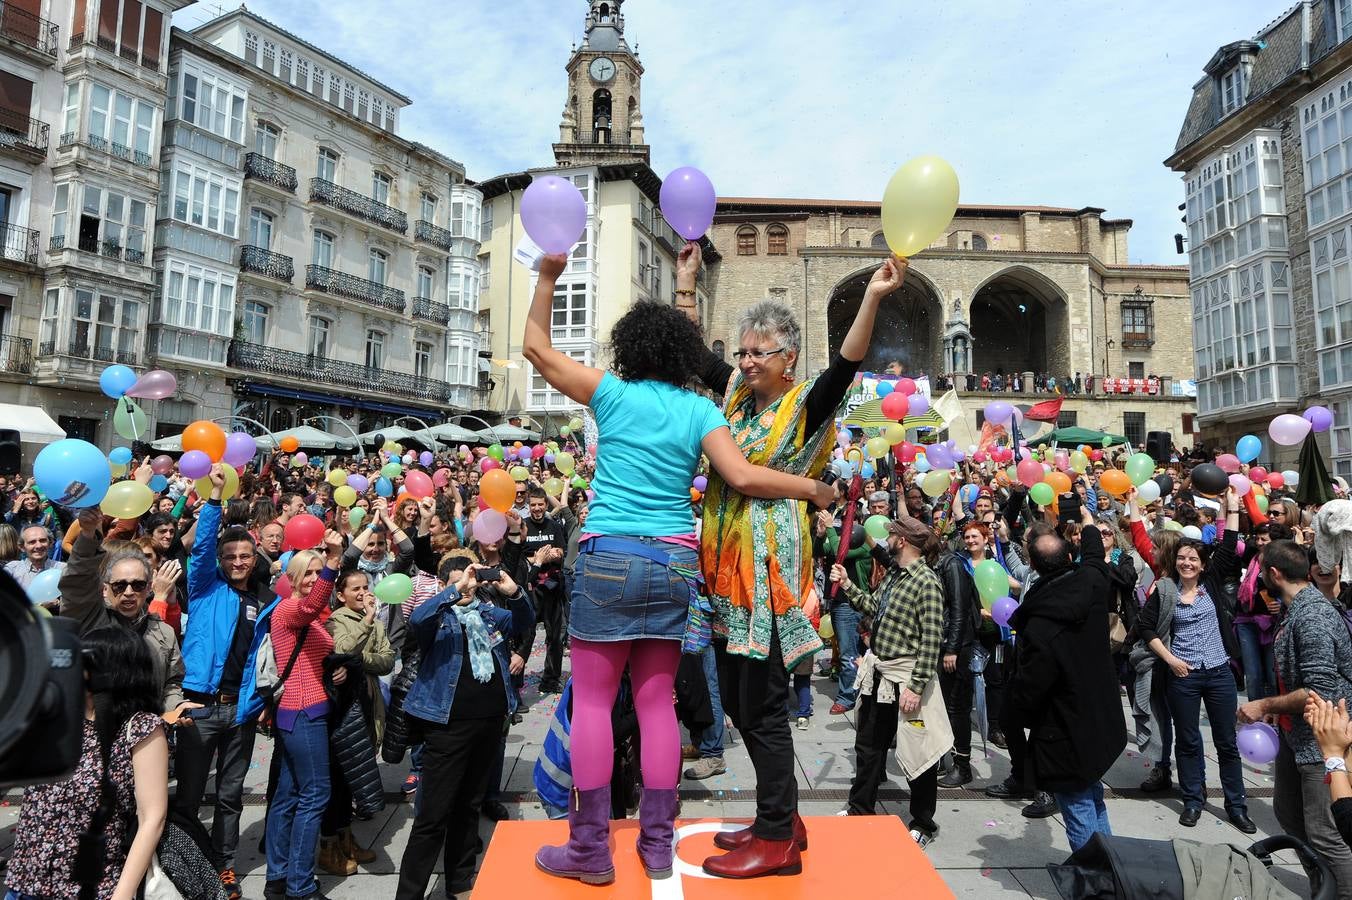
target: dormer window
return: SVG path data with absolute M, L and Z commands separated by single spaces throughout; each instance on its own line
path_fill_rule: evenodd
M 1352 3 L 1347 0 L 1338 0 L 1336 7 L 1338 42 L 1340 43 L 1352 36 Z
M 1234 66 L 1222 75 L 1220 81 L 1222 109 L 1222 115 L 1227 115 L 1243 105 L 1246 99 L 1247 87 L 1246 67 L 1242 62 Z

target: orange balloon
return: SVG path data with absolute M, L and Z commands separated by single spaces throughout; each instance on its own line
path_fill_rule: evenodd
M 297 438 L 293 436 L 287 436 L 281 439 L 279 446 L 282 451 L 288 453 L 294 453 L 299 447 L 299 443 Z
M 494 469 L 484 473 L 481 477 L 479 485 L 480 494 L 489 507 L 504 514 L 512 508 L 515 500 L 516 484 L 508 472 L 501 469 Z
M 1123 471 L 1116 469 L 1106 469 L 1100 479 L 1100 486 L 1110 494 L 1116 497 L 1123 498 L 1132 486 L 1130 478 Z
M 226 435 L 222 428 L 215 423 L 207 420 L 199 420 L 188 425 L 182 433 L 181 444 L 184 451 L 198 450 L 203 452 L 214 462 L 219 462 L 223 457 L 226 447 Z
M 1046 475 L 1044 481 L 1052 487 L 1056 495 L 1071 492 L 1071 482 L 1069 477 L 1065 473 L 1054 470 Z
M 693 486 L 690 490 L 690 494 L 692 503 L 699 502 L 702 496 L 702 494 L 696 489 Z

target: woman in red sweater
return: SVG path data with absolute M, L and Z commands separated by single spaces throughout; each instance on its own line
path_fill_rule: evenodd
M 285 682 L 276 716 L 276 751 L 281 757 L 280 773 L 267 817 L 266 834 L 268 896 L 280 894 L 284 884 L 286 897 L 323 900 L 313 873 L 322 817 L 330 796 L 328 726 L 329 702 L 324 683 L 323 660 L 333 652 L 333 639 L 317 620 L 326 608 L 341 564 L 343 538 L 334 530 L 324 534 L 324 555 L 312 550 L 297 552 L 287 566 L 292 595 L 279 601 L 271 613 L 270 633 L 280 675 L 300 641 L 300 650 Z M 346 671 L 340 669 L 333 679 L 338 683 Z

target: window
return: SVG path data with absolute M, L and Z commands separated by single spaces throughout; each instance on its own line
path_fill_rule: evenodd
M 80 104 L 80 84 L 76 82 L 66 83 L 65 87 L 62 143 L 78 139 Z
M 373 173 L 372 190 L 372 197 L 376 202 L 388 205 L 389 201 L 391 185 L 391 178 L 384 173 L 377 171 Z
M 257 125 L 255 133 L 254 151 L 260 155 L 269 159 L 276 159 L 280 134 L 277 128 L 268 123 L 260 121 Z
M 432 356 L 433 350 L 431 342 L 419 341 L 415 343 L 415 376 L 422 378 L 427 378 L 431 377 Z
M 772 225 L 767 228 L 768 254 L 772 256 L 783 256 L 788 255 L 788 229 L 781 225 Z
M 385 285 L 388 265 L 388 254 L 379 250 L 371 250 L 369 254 L 369 280 L 380 285 Z
M 317 162 L 317 178 L 336 183 L 336 175 L 339 158 L 337 153 L 326 148 L 319 148 Z
M 56 343 L 60 320 L 60 290 L 56 288 L 47 290 L 41 314 L 40 335 L 40 344 L 39 351 L 44 355 L 49 355 L 56 351 Z
M 288 48 L 282 48 L 280 54 L 280 60 L 279 77 L 283 82 L 290 83 L 292 79 L 293 61 L 293 52 Z
M 454 309 L 477 311 L 479 292 L 479 269 L 476 261 L 457 258 L 452 258 L 448 268 L 448 304 Z
M 263 50 L 261 67 L 271 74 L 275 74 L 276 70 L 276 47 L 274 43 L 265 39 L 263 42 Z
M 881 232 L 879 232 L 874 234 L 871 240 L 871 247 L 874 249 L 881 249 L 885 250 L 889 248 L 885 235 Z
M 447 342 L 447 382 L 457 385 L 477 385 L 479 337 L 472 335 L 453 335 Z
M 245 58 L 247 62 L 257 65 L 259 41 L 257 34 L 252 32 L 246 32 L 245 39 Z
M 987 241 L 984 235 L 974 233 L 971 237 L 971 249 L 975 251 L 983 251 L 988 249 Z
M 479 287 L 481 291 L 485 291 L 489 289 L 490 285 L 491 263 L 491 254 L 484 254 L 479 257 Z
M 80 249 L 110 256 L 122 256 L 124 249 L 130 252 L 129 261 L 141 262 L 140 254 L 145 253 L 146 202 L 128 198 L 122 194 L 87 185 L 84 188 L 79 228 L 78 245 Z
M 480 240 L 481 243 L 487 243 L 491 237 L 493 226 L 493 206 L 491 202 L 483 207 L 482 216 L 482 222 Z M 484 286 L 487 286 L 486 281 Z
M 1342 42 L 1352 35 L 1352 0 L 1338 0 L 1336 7 L 1338 34 L 1338 42 Z
M 1149 343 L 1153 341 L 1153 312 L 1151 304 L 1123 303 L 1121 308 L 1122 322 L 1122 337 L 1124 342 L 1142 342 Z
M 420 201 L 420 218 L 424 221 L 431 223 L 435 223 L 437 199 L 434 195 L 427 193 L 422 193 Z
M 56 186 L 53 207 L 52 229 L 51 233 L 53 238 L 58 238 L 64 241 L 67 237 L 67 218 L 70 189 L 70 183 L 63 183 Z
M 357 117 L 365 121 L 367 118 L 369 107 L 369 92 L 363 89 L 359 91 L 356 112 Z
M 161 307 L 161 320 L 168 325 L 227 336 L 231 333 L 234 316 L 234 302 L 236 279 L 234 275 L 171 259 L 167 261 Z
M 265 304 L 255 300 L 247 300 L 244 305 L 242 320 L 245 341 L 246 340 L 259 345 L 266 344 L 268 320 L 271 309 Z
M 649 246 L 641 240 L 638 244 L 638 279 L 640 284 L 646 286 L 648 274 L 649 262 Z
M 309 323 L 309 354 L 313 356 L 324 357 L 328 356 L 330 325 L 329 320 L 316 316 L 311 316 Z
M 736 232 L 737 250 L 737 255 L 750 256 L 756 255 L 757 251 L 757 232 L 755 228 L 751 226 L 744 226 Z
M 249 226 L 249 245 L 267 250 L 271 247 L 274 219 L 273 215 L 265 210 L 255 208 L 250 211 Z
M 1056 423 L 1056 429 L 1074 427 L 1078 425 L 1078 413 L 1075 411 L 1064 410 L 1059 413 Z
M 124 360 L 134 363 L 137 340 L 140 330 L 140 304 L 133 300 L 125 299 L 120 301 L 115 295 L 99 294 L 97 300 L 97 316 L 93 324 L 94 333 L 93 358 L 102 361 Z M 77 295 L 83 292 L 77 289 Z
M 316 64 L 313 69 L 313 76 L 309 88 L 310 92 L 315 96 L 321 98 L 323 97 L 326 73 L 323 67 Z
M 296 61 L 296 78 L 295 83 L 303 90 L 309 90 L 310 78 L 309 72 L 310 66 L 309 60 L 303 57 L 298 57 Z
M 243 143 L 244 113 L 247 89 L 211 71 L 185 61 L 177 77 L 182 85 L 180 92 L 182 100 L 179 109 L 180 118 L 220 137 L 239 143 Z
M 314 230 L 313 237 L 312 259 L 314 265 L 324 268 L 332 268 L 335 240 L 333 236 L 321 230 Z
M 328 102 L 336 105 L 340 105 L 340 96 L 342 80 L 338 75 L 332 74 L 329 77 Z
M 371 329 L 366 331 L 365 356 L 365 364 L 368 368 L 379 369 L 384 369 L 384 345 L 385 337 L 384 333 L 378 330 Z
M 238 212 L 242 183 L 238 177 L 222 175 L 204 167 L 195 166 L 185 161 L 179 161 L 174 168 L 174 198 L 171 214 L 173 218 L 185 223 L 205 228 L 232 238 L 236 236 Z
M 427 267 L 419 267 L 417 277 L 417 297 L 422 298 L 432 298 L 434 287 L 434 273 L 432 269 Z
M 343 108 L 350 113 L 354 112 L 355 106 L 355 86 L 350 82 L 343 82 Z
M 1139 447 L 1145 444 L 1146 435 L 1145 412 L 1123 412 L 1123 434 L 1133 447 Z
M 537 410 L 559 410 L 576 409 L 578 405 L 560 392 L 554 390 L 534 368 L 530 366 L 528 384 L 528 407 Z M 561 351 L 586 366 L 594 365 L 592 350 L 585 348 L 576 348 Z
M 591 319 L 589 312 L 586 283 L 581 281 L 557 285 L 554 294 L 551 327 L 553 341 L 588 340 L 592 337 L 590 331 Z
M 1143 361 L 1128 361 L 1128 377 L 1132 379 L 1145 379 L 1145 365 Z
M 1223 115 L 1232 112 L 1244 103 L 1247 84 L 1247 80 L 1245 76 L 1245 66 L 1242 62 L 1234 66 L 1221 77 L 1221 89 L 1222 111 Z
M 450 232 L 457 237 L 466 235 L 465 224 L 465 204 L 461 201 L 453 199 L 451 205 Z

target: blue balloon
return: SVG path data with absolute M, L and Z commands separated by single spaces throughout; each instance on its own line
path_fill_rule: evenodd
M 96 446 L 81 440 L 68 438 L 47 445 L 34 460 L 33 475 L 37 486 L 47 498 L 56 504 L 73 508 L 97 507 L 107 493 L 112 479 L 107 458 Z
M 852 462 L 842 459 L 835 461 L 834 465 L 839 476 L 844 479 L 852 479 L 854 472 L 854 468 Z
M 865 463 L 860 471 L 863 478 L 868 479 L 874 477 L 875 471 L 871 464 Z
M 885 381 L 880 381 L 878 384 L 876 389 L 877 397 L 881 399 L 894 391 L 895 387 L 891 382 Z
M 1254 435 L 1248 434 L 1240 438 L 1236 447 L 1236 457 L 1243 463 L 1250 463 L 1258 458 L 1262 449 L 1261 439 Z
M 979 493 L 977 486 L 972 484 L 965 484 L 961 490 L 961 498 L 964 504 L 969 505 L 974 503 Z
M 125 465 L 129 464 L 132 458 L 132 452 L 130 448 L 124 447 L 115 447 L 109 454 L 109 460 L 113 463 L 119 465 Z
M 915 469 L 919 472 L 924 473 L 930 471 L 932 467 L 928 459 L 928 450 L 925 455 L 917 457 L 914 464 Z
M 119 399 L 135 384 L 137 377 L 134 371 L 126 365 L 115 364 L 105 368 L 100 376 L 100 387 L 104 394 L 112 399 Z
M 393 495 L 393 486 L 390 480 L 382 476 L 377 479 L 375 483 L 375 489 L 378 496 L 383 497 L 389 497 Z
M 45 570 L 32 578 L 26 590 L 31 602 L 35 604 L 43 604 L 57 600 L 60 596 L 59 582 L 63 571 L 58 567 L 53 567 Z
M 161 493 L 167 488 L 168 482 L 166 477 L 159 474 L 154 474 L 149 481 L 149 486 L 152 491 L 156 493 Z

